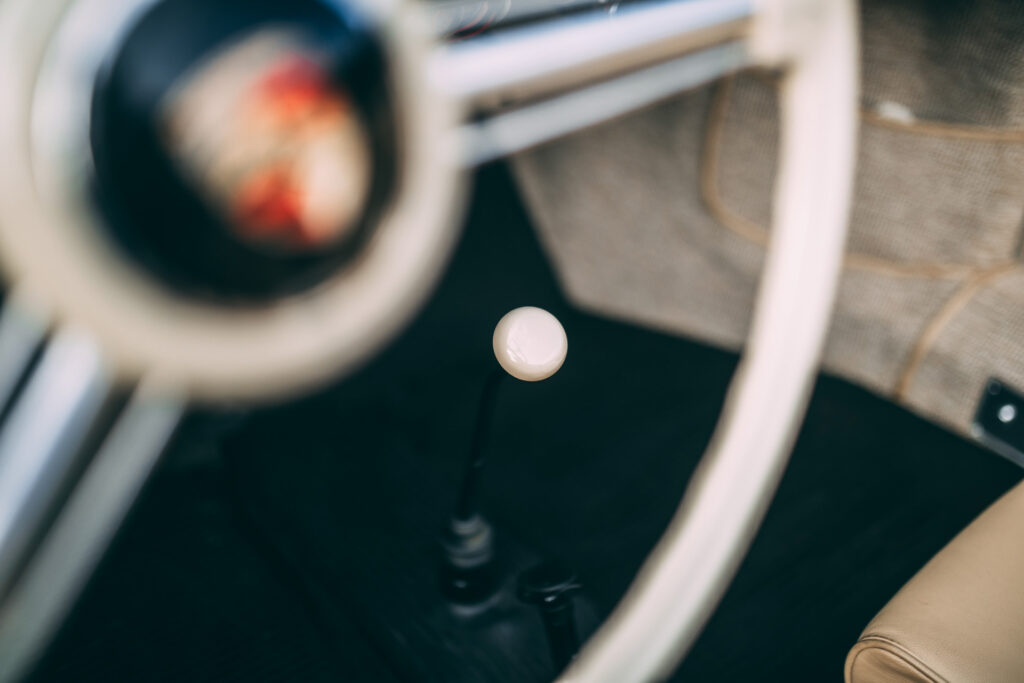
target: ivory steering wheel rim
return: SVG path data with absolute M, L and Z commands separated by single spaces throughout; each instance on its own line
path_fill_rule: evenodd
M 0 110 L 0 204 L 7 214 L 0 224 L 0 265 L 16 294 L 33 302 L 57 324 L 85 327 L 128 380 L 154 379 L 202 401 L 234 401 L 286 396 L 334 377 L 364 359 L 411 316 L 439 274 L 454 240 L 455 208 L 461 193 L 458 153 L 450 135 L 459 120 L 459 105 L 432 90 L 424 68 L 430 40 L 403 0 L 349 0 L 375 17 L 395 65 L 392 87 L 399 96 L 400 126 L 408 156 L 401 196 L 362 260 L 346 275 L 339 275 L 303 299 L 291 299 L 277 308 L 226 316 L 224 309 L 175 299 L 114 259 L 96 235 L 80 192 L 81 169 L 60 168 L 60 159 L 86 149 L 81 121 L 62 120 L 56 103 L 79 67 L 71 56 L 47 52 L 53 34 L 70 26 L 85 31 L 75 38 L 108 40 L 84 30 L 74 14 L 98 7 L 118 10 L 116 26 L 124 26 L 147 0 L 83 0 L 68 11 L 72 0 L 0 2 L 0 80 L 8 86 L 8 100 Z M 563 680 L 616 682 L 665 678 L 685 654 L 723 594 L 751 542 L 783 471 L 815 378 L 839 278 L 852 189 L 856 141 L 858 66 L 856 13 L 853 0 L 760 0 L 748 44 L 756 62 L 782 68 L 782 140 L 771 240 L 744 359 L 734 379 L 715 436 L 670 525 L 621 603 L 563 676 Z M 51 140 L 33 134 L 33 130 L 55 131 Z M 54 119 L 38 103 L 51 104 Z M 64 100 L 69 110 L 84 103 Z

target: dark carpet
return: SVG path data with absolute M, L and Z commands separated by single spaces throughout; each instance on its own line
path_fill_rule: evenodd
M 552 678 L 539 628 L 512 605 L 483 616 L 455 618 L 439 604 L 433 584 L 436 533 L 451 507 L 482 381 L 494 365 L 489 336 L 500 315 L 521 304 L 546 307 L 562 319 L 571 344 L 567 363 L 553 379 L 537 384 L 507 382 L 499 397 L 482 497 L 510 567 L 536 558 L 555 558 L 579 571 L 586 601 L 599 615 L 609 612 L 666 523 L 710 434 L 737 359 L 732 354 L 585 314 L 566 304 L 502 165 L 481 172 L 464 237 L 443 285 L 407 332 L 374 361 L 343 382 L 306 399 L 243 416 L 195 415 L 183 431 L 32 681 L 526 681 Z M 687 681 L 840 681 L 846 651 L 868 620 L 923 563 L 982 509 L 1021 478 L 1017 467 L 845 382 L 822 378 L 788 471 L 758 539 L 725 600 L 675 678 Z

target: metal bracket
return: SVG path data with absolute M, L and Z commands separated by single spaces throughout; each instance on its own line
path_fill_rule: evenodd
M 990 378 L 980 399 L 979 406 L 971 427 L 971 434 L 979 441 L 997 453 L 1017 464 L 1024 467 L 1024 395 L 1008 387 L 998 379 Z

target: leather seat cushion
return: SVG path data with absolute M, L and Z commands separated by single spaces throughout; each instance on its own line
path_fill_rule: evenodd
M 899 681 L 1014 683 L 1024 682 L 1024 484 L 1018 484 L 976 519 L 910 580 L 869 624 L 847 657 L 845 674 L 847 683 L 893 683 Z

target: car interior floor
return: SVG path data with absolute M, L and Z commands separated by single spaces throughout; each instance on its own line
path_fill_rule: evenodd
M 485 379 L 496 366 L 490 342 L 494 325 L 507 310 L 528 305 L 545 308 L 561 319 L 569 339 L 568 356 L 561 371 L 542 383 L 506 381 L 499 388 L 481 483 L 481 507 L 493 526 L 506 583 L 535 560 L 555 560 L 579 574 L 580 629 L 586 633 L 612 610 L 670 518 L 715 426 L 738 355 L 580 310 L 565 299 L 503 163 L 476 173 L 465 229 L 445 277 L 414 323 L 380 355 L 343 381 L 296 401 L 251 410 L 195 409 L 30 681 L 541 681 L 554 679 L 539 615 L 504 598 L 477 610 L 451 610 L 438 593 L 439 533 L 452 509 Z M 1018 466 L 847 382 L 825 376 L 819 379 L 789 467 L 738 578 L 673 679 L 684 681 L 840 681 L 845 653 L 869 620 L 924 563 L 982 510 L 1021 478 Z

